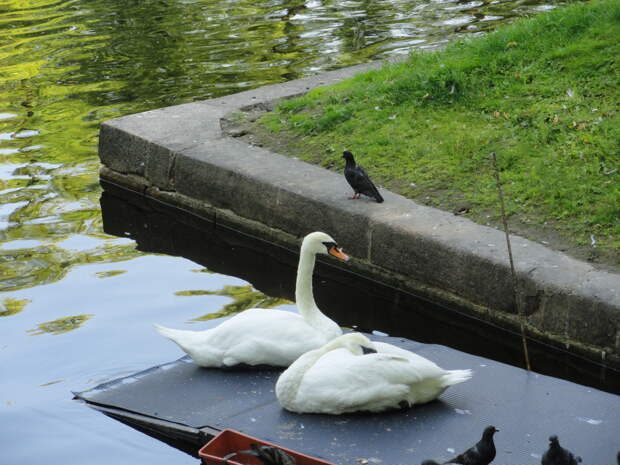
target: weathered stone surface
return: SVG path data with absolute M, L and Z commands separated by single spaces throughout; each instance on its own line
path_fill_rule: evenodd
M 368 199 L 350 200 L 351 191 L 343 176 L 245 143 L 222 134 L 220 121 L 238 109 L 256 106 L 270 107 L 272 100 L 299 94 L 319 85 L 329 84 L 375 64 L 346 69 L 211 100 L 181 105 L 124 117 L 104 123 L 101 128 L 100 155 L 104 166 L 102 176 L 133 186 L 169 203 L 187 208 L 212 220 L 271 238 L 284 234 L 300 237 L 313 230 L 322 230 L 332 235 L 357 261 L 357 267 L 375 275 L 378 279 L 401 283 L 428 296 L 456 302 L 460 308 L 501 325 L 514 328 L 517 309 L 513 300 L 512 282 L 504 232 L 478 225 L 465 218 L 424 206 L 387 191 L 382 192 L 386 200 L 382 205 Z M 611 353 L 614 360 L 620 360 L 620 275 L 597 270 L 591 266 L 521 237 L 511 236 L 520 293 L 530 327 L 549 339 L 569 345 L 576 344 L 600 356 Z
M 442 212 L 421 206 L 417 212 L 408 213 L 399 219 L 375 225 L 372 235 L 371 262 L 379 266 L 407 275 L 436 287 L 448 289 L 477 303 L 507 312 L 515 312 L 509 268 L 503 263 L 508 261 L 499 250 L 504 245 L 496 240 L 494 244 L 484 239 L 484 235 L 495 235 L 483 230 L 482 239 L 467 235 L 455 228 L 449 241 L 438 231 L 442 228 L 456 226 Z
M 102 124 L 99 137 L 99 155 L 102 162 L 106 167 L 124 174 L 135 174 L 140 176 L 144 175 L 146 163 L 146 154 L 147 142 L 132 134 L 118 128 L 115 121 Z

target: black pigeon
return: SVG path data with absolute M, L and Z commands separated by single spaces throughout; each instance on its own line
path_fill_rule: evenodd
M 355 192 L 351 199 L 359 198 L 361 194 L 374 198 L 379 203 L 384 202 L 383 198 L 363 168 L 355 163 L 353 155 L 350 151 L 346 150 L 343 153 L 343 157 L 346 161 L 344 173 L 346 179 Z
M 487 426 L 484 431 L 481 439 L 475 445 L 456 457 L 444 463 L 457 463 L 463 465 L 487 465 L 492 462 L 496 455 L 496 449 L 493 440 L 494 433 L 498 431 L 494 426 Z
M 242 453 L 257 456 L 264 465 L 295 465 L 295 460 L 291 455 L 276 447 L 252 443 L 250 446 L 251 450 L 242 451 Z
M 543 455 L 541 461 L 541 465 L 576 465 L 582 461 L 581 457 L 575 456 L 569 451 L 560 446 L 558 436 L 554 435 L 549 438 L 550 443 L 548 450 Z

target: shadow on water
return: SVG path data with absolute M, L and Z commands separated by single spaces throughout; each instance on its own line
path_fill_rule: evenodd
M 294 300 L 295 279 L 298 253 L 207 221 L 154 200 L 143 197 L 108 183 L 103 183 L 105 189 L 101 199 L 104 227 L 106 233 L 135 239 L 139 250 L 185 257 L 204 266 L 210 271 L 238 277 L 251 283 L 254 287 L 272 298 Z M 456 309 L 426 300 L 351 272 L 343 267 L 318 259 L 315 275 L 315 298 L 320 308 L 342 326 L 369 332 L 374 330 L 427 343 L 441 344 L 462 351 L 516 366 L 523 366 L 520 335 L 461 314 Z M 620 372 L 600 364 L 594 363 L 566 350 L 531 340 L 529 346 L 534 371 L 550 376 L 561 378 L 609 392 L 620 394 Z

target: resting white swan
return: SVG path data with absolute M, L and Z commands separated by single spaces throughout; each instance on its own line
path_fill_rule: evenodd
M 231 318 L 214 328 L 202 331 L 176 330 L 154 325 L 158 332 L 176 343 L 199 365 L 205 367 L 224 367 L 242 364 L 255 365 L 288 366 L 303 353 L 322 346 L 330 340 L 342 334 L 340 327 L 321 312 L 314 301 L 312 285 L 312 278 L 316 254 L 329 254 L 343 260 L 349 259 L 329 235 L 321 232 L 314 232 L 307 235 L 302 242 L 297 273 L 295 298 L 299 314 L 277 309 L 249 309 Z
M 276 394 L 280 403 L 285 409 L 299 413 L 315 413 L 338 414 L 360 411 L 375 412 L 429 402 L 437 397 L 449 386 L 468 380 L 472 375 L 471 370 L 444 370 L 431 361 L 411 352 L 386 343 L 372 342 L 361 333 L 347 333 L 332 340 L 322 347 L 304 354 L 282 373 L 276 384 Z

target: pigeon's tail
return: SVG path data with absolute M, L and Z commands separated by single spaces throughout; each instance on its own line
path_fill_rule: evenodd
M 473 372 L 467 368 L 463 370 L 449 370 L 446 374 L 442 376 L 442 384 L 447 387 L 456 384 L 461 383 L 468 380 L 472 377 Z
M 380 203 L 384 202 L 384 198 L 381 195 L 376 187 L 377 186 L 372 185 L 372 197 L 379 203 Z

